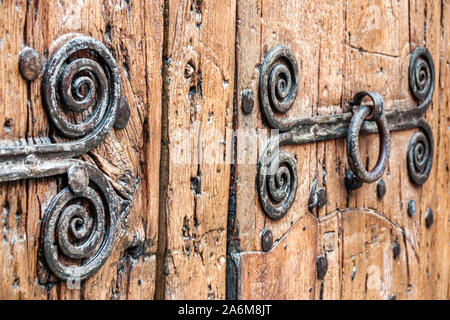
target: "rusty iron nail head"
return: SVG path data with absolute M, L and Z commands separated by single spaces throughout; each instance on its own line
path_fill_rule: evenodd
M 428 208 L 426 212 L 425 220 L 426 224 L 426 227 L 429 228 L 433 225 L 434 221 L 434 217 L 433 212 L 431 208 Z
M 67 171 L 68 179 L 68 183 L 71 190 L 74 194 L 80 194 L 85 191 L 89 184 L 89 176 L 87 171 L 85 167 L 81 165 L 76 164 L 69 167 Z
M 326 257 L 324 256 L 318 256 L 316 259 L 317 277 L 319 280 L 323 280 L 327 272 L 328 268 L 328 262 Z
M 114 127 L 117 129 L 121 129 L 125 128 L 129 120 L 130 116 L 130 109 L 127 101 L 123 96 L 120 98 L 120 102 L 118 106 Z
M 361 186 L 362 188 L 363 183 L 356 178 L 354 174 L 351 170 L 347 170 L 345 176 L 344 181 L 347 189 L 350 190 L 355 190 L 360 188 Z
M 27 47 L 20 52 L 19 57 L 19 70 L 22 76 L 25 80 L 32 81 L 36 79 L 42 71 L 43 67 L 43 63 L 37 51 L 31 48 Z
M 246 89 L 242 91 L 241 100 L 241 105 L 242 109 L 245 114 L 249 114 L 252 112 L 254 105 L 254 98 L 252 90 Z
M 320 188 L 318 188 L 316 192 L 317 196 L 317 207 L 319 208 L 324 206 L 327 202 L 327 195 L 324 189 Z
M 273 235 L 271 231 L 266 229 L 264 229 L 261 234 L 261 242 L 262 250 L 265 252 L 269 251 L 272 247 L 273 243 Z
M 415 215 L 415 200 L 411 199 L 409 201 L 408 199 L 408 203 L 407 212 L 410 217 L 411 217 Z
M 380 199 L 383 198 L 386 193 L 386 186 L 383 180 L 381 178 L 377 183 L 377 195 Z

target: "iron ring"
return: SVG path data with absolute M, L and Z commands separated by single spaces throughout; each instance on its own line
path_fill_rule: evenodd
M 360 106 L 354 113 L 349 126 L 347 138 L 347 151 L 349 166 L 357 179 L 363 182 L 372 183 L 378 180 L 383 174 L 388 162 L 390 150 L 390 134 L 387 121 L 385 115 L 381 114 L 379 118 L 374 120 L 376 123 L 380 137 L 380 145 L 379 150 L 380 150 L 377 162 L 374 168 L 369 171 L 366 170 L 361 160 L 359 149 L 359 133 L 364 120 L 370 120 L 368 118 L 372 111 L 372 106 Z
M 365 97 L 369 97 L 372 101 L 373 105 L 371 113 L 366 120 L 371 121 L 375 121 L 381 117 L 383 113 L 383 102 L 381 97 L 378 93 L 371 91 L 363 91 L 356 93 L 352 100 L 350 101 L 351 111 L 354 112 L 353 107 L 353 106 L 357 105 L 357 106 L 361 105 L 362 102 Z

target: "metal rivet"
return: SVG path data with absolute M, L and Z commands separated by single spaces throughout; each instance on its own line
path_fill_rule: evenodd
M 410 217 L 414 216 L 415 212 L 415 200 L 411 199 L 408 201 L 408 205 L 407 212 Z
M 394 261 L 395 260 L 398 258 L 398 257 L 400 253 L 400 244 L 396 241 L 395 240 L 392 246 L 393 254 Z
M 241 105 L 242 109 L 245 114 L 249 114 L 252 112 L 254 104 L 254 98 L 252 90 L 246 89 L 242 91 L 241 98 Z
M 355 190 L 360 188 L 361 186 L 362 188 L 363 183 L 357 179 L 351 170 L 347 170 L 345 176 L 344 181 L 347 189 L 350 190 Z
M 38 161 L 38 157 L 36 155 L 32 154 L 29 155 L 25 157 L 27 158 L 24 159 L 24 163 L 27 168 L 31 169 L 35 169 L 37 167 Z
M 123 96 L 122 98 L 121 96 L 119 105 L 117 111 L 114 126 L 117 129 L 121 129 L 125 128 L 129 120 L 130 116 L 130 109 L 127 101 Z
M 318 256 L 316 260 L 317 276 L 317 278 L 322 281 L 327 272 L 328 268 L 328 262 L 326 257 L 324 256 Z
M 83 192 L 87 187 L 89 183 L 89 176 L 87 171 L 85 167 L 81 165 L 73 165 L 71 166 L 70 166 L 67 172 L 68 176 L 68 183 L 71 190 L 74 194 L 79 194 Z
M 273 235 L 271 231 L 266 229 L 265 228 L 262 232 L 261 237 L 261 242 L 262 250 L 266 252 L 270 250 L 272 248 L 273 242 Z
M 19 70 L 22 76 L 26 80 L 31 81 L 36 79 L 42 71 L 43 65 L 42 61 L 38 53 L 32 48 L 27 47 L 21 51 L 19 55 Z
M 379 199 L 383 198 L 386 193 L 386 186 L 383 180 L 381 178 L 377 183 L 377 195 Z
M 433 225 L 434 221 L 434 217 L 433 212 L 431 209 L 432 208 L 428 208 L 426 212 L 425 221 L 426 223 L 426 227 L 429 228 Z

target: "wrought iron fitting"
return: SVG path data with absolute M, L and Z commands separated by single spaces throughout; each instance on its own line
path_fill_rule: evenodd
M 349 165 L 356 178 L 362 182 L 372 183 L 380 179 L 383 174 L 388 162 L 390 151 L 390 134 L 386 118 L 383 113 L 382 100 L 378 94 L 373 92 L 371 93 L 361 92 L 356 94 L 354 100 L 357 104 L 361 103 L 364 96 L 370 96 L 375 105 L 371 106 L 360 106 L 355 110 L 349 126 L 347 138 L 347 152 Z M 360 157 L 359 148 L 359 134 L 362 125 L 365 120 L 375 122 L 380 136 L 380 153 L 376 165 L 372 170 L 368 171 L 365 168 Z
M 400 107 L 383 110 L 382 98 L 376 93 L 363 91 L 359 93 L 349 102 L 351 111 L 339 114 L 307 117 L 309 116 L 292 117 L 292 111 L 288 117 L 283 117 L 293 105 L 298 91 L 299 77 L 297 61 L 292 51 L 285 47 L 275 47 L 267 53 L 260 67 L 259 88 L 259 96 L 261 112 L 270 128 L 278 129 L 282 132 L 268 140 L 258 165 L 258 174 L 257 178 L 259 198 L 265 213 L 271 218 L 278 219 L 284 216 L 293 204 L 297 185 L 297 170 L 294 161 L 286 162 L 286 169 L 276 178 L 269 169 L 272 158 L 281 153 L 287 158 L 286 153 L 277 148 L 286 145 L 294 145 L 343 138 L 348 138 L 348 154 L 350 170 L 346 175 L 346 185 L 349 190 L 356 190 L 361 186 L 361 182 L 374 182 L 380 179 L 386 167 L 389 155 L 390 132 L 417 128 L 421 132 L 414 133 L 409 144 L 407 156 L 407 166 L 410 178 L 415 184 L 420 185 L 427 180 L 432 166 L 433 150 L 433 137 L 429 125 L 421 116 L 429 107 L 435 87 L 435 74 L 433 60 L 427 48 L 418 47 L 411 54 L 408 72 L 411 93 L 418 102 L 418 106 Z M 380 154 L 374 169 L 367 171 L 362 164 L 359 153 L 357 138 L 361 135 L 374 134 L 380 134 Z M 366 106 L 363 100 L 367 97 L 371 100 L 373 106 Z M 280 192 L 270 192 L 276 185 Z M 295 158 L 290 154 L 289 159 Z M 266 183 L 272 180 L 271 184 Z
M 50 270 L 60 279 L 74 279 L 83 280 L 94 274 L 105 262 L 113 248 L 117 232 L 117 219 L 121 206 L 120 200 L 104 174 L 93 165 L 73 158 L 86 153 L 103 141 L 116 122 L 116 115 L 120 100 L 121 83 L 119 69 L 113 56 L 103 44 L 91 37 L 79 36 L 65 41 L 55 52 L 47 63 L 42 78 L 41 84 L 43 99 L 50 120 L 62 136 L 69 138 L 68 142 L 59 143 L 31 144 L 11 143 L 0 147 L 0 182 L 65 175 L 68 183 L 50 202 L 46 210 L 41 227 L 41 243 L 44 259 Z M 40 72 L 38 67 L 27 73 L 25 69 L 29 64 L 24 57 L 37 57 L 32 51 L 28 50 L 19 60 L 21 72 L 27 80 L 32 71 Z M 120 121 L 120 127 L 124 127 L 127 121 Z

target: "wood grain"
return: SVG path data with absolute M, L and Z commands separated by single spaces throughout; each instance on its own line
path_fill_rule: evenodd
M 120 131 L 113 129 L 103 143 L 82 158 L 95 165 L 106 174 L 116 191 L 130 206 L 122 213 L 118 240 L 111 255 L 99 272 L 82 284 L 80 289 L 69 289 L 66 283 L 57 280 L 47 269 L 44 262 L 38 258 L 40 223 L 49 202 L 56 194 L 61 183 L 59 179 L 53 178 L 7 183 L 0 186 L 1 190 L 3 242 L 0 246 L 3 278 L 0 287 L 0 298 L 53 299 L 81 299 L 152 298 L 154 294 L 154 280 L 156 265 L 157 230 L 159 187 L 159 166 L 161 123 L 161 91 L 162 15 L 162 2 L 152 1 L 127 3 L 122 1 L 103 2 L 74 0 L 57 2 L 49 1 L 31 2 L 21 1 L 14 5 L 8 1 L 2 2 L 0 10 L 3 22 L 0 26 L 1 34 L 0 48 L 2 59 L 0 66 L 2 80 L 0 105 L 3 110 L 0 121 L 6 124 L 1 132 L 1 138 L 9 140 L 28 139 L 27 143 L 50 142 L 48 136 L 57 141 L 63 141 L 51 127 L 41 101 L 40 80 L 28 83 L 19 76 L 17 56 L 24 46 L 33 47 L 46 61 L 61 43 L 60 37 L 67 34 L 81 34 L 90 36 L 104 43 L 112 53 L 118 63 L 122 80 L 122 94 L 128 101 L 131 111 L 131 116 L 126 128 Z
M 99 168 L 108 178 L 117 193 L 129 205 L 120 218 L 119 236 L 112 254 L 102 268 L 75 290 L 53 276 L 40 256 L 39 241 L 41 222 L 50 201 L 63 185 L 63 179 L 56 177 L 0 184 L 0 221 L 2 232 L 0 247 L 0 299 L 288 299 L 449 299 L 450 289 L 449 265 L 450 259 L 449 172 L 450 26 L 450 1 L 404 0 L 347 1 L 343 0 L 306 1 L 244 0 L 206 1 L 188 0 L 100 1 L 86 0 L 32 1 L 0 2 L 0 145 L 20 140 L 23 144 L 63 141 L 50 123 L 41 100 L 40 78 L 28 84 L 18 73 L 18 54 L 26 46 L 33 48 L 47 61 L 62 42 L 61 36 L 88 35 L 104 43 L 116 58 L 122 77 L 122 94 L 130 104 L 131 118 L 124 131 L 113 129 L 103 143 L 81 158 Z M 392 133 L 391 156 L 383 179 L 388 190 L 383 199 L 377 198 L 375 183 L 347 193 L 343 179 L 348 166 L 344 139 L 282 147 L 296 157 L 299 180 L 295 203 L 283 219 L 273 221 L 263 213 L 255 187 L 257 164 L 265 143 L 249 141 L 249 137 L 270 137 L 272 133 L 261 115 L 258 96 L 259 65 L 271 47 L 285 45 L 292 50 L 299 64 L 300 83 L 296 101 L 285 117 L 294 117 L 341 113 L 349 110 L 348 102 L 358 90 L 375 90 L 383 96 L 385 110 L 417 104 L 409 90 L 407 72 L 411 51 L 418 46 L 426 46 L 433 56 L 436 73 L 436 88 L 431 106 L 424 116 L 433 130 L 435 150 L 430 177 L 422 187 L 414 186 L 409 179 L 406 164 L 406 150 L 413 130 Z M 373 166 L 378 153 L 377 134 L 360 138 L 361 156 L 367 166 Z M 313 180 L 327 192 L 327 205 L 310 213 L 306 208 Z M 244 114 L 240 106 L 243 90 L 251 90 L 255 99 L 252 113 Z M 274 247 L 268 252 L 262 252 L 260 238 L 262 229 L 270 229 L 274 236 Z M 315 259 L 319 255 L 327 257 L 328 269 L 323 280 L 317 280 Z M 435 221 L 428 229 L 425 224 L 425 215 L 428 208 L 433 210 Z M 407 216 L 407 202 L 412 199 L 416 201 L 416 215 Z M 392 247 L 398 242 L 399 256 L 394 259 Z M 234 142 L 231 129 L 237 130 Z
M 416 104 L 409 90 L 407 71 L 411 51 L 417 46 L 426 46 L 432 54 L 436 70 L 436 88 L 432 103 L 425 116 L 433 131 L 436 152 L 430 177 L 422 187 L 414 186 L 409 179 L 406 164 L 406 149 L 413 130 L 392 133 L 391 154 L 387 170 L 383 178 L 388 191 L 383 199 L 377 199 L 376 184 L 366 184 L 360 189 L 347 194 L 343 178 L 348 167 L 344 139 L 282 148 L 296 156 L 299 181 L 296 199 L 286 217 L 276 221 L 269 219 L 261 209 L 255 189 L 247 187 L 255 183 L 256 165 L 237 163 L 234 172 L 236 199 L 232 236 L 229 244 L 230 256 L 238 268 L 245 269 L 243 256 L 261 250 L 260 235 L 263 228 L 272 230 L 275 241 L 296 236 L 290 228 L 308 214 L 307 205 L 311 185 L 314 179 L 327 191 L 327 205 L 313 211 L 319 226 L 318 253 L 326 254 L 330 265 L 323 282 L 317 280 L 314 289 L 316 299 L 388 299 L 394 296 L 399 299 L 449 299 L 448 261 L 448 182 L 449 178 L 448 167 L 448 41 L 444 40 L 448 32 L 448 2 L 420 1 L 379 1 L 369 2 L 325 1 L 297 1 L 285 2 L 237 1 L 237 75 L 237 129 L 267 129 L 266 123 L 261 117 L 258 99 L 251 115 L 245 115 L 241 109 L 239 95 L 244 89 L 252 89 L 256 97 L 258 91 L 259 65 L 267 51 L 278 45 L 288 46 L 297 58 L 300 76 L 299 93 L 293 107 L 283 116 L 292 117 L 331 114 L 348 111 L 348 102 L 357 91 L 374 90 L 382 95 L 386 109 L 411 106 Z M 378 153 L 378 135 L 371 135 L 360 138 L 361 156 L 369 167 L 374 166 Z M 352 282 L 353 264 L 362 268 L 376 266 L 383 274 L 382 285 L 371 291 L 366 288 L 366 271 L 356 275 Z M 358 243 L 370 242 L 370 226 L 374 226 L 376 234 L 384 238 L 370 246 L 351 249 Z M 424 219 L 427 208 L 432 209 L 439 221 L 430 228 L 426 228 Z M 391 259 L 391 244 L 398 237 L 402 252 L 398 262 Z M 416 215 L 411 218 L 406 214 L 409 199 L 416 201 Z M 253 278 L 251 274 L 244 280 L 249 283 L 245 288 L 250 290 L 252 282 L 259 283 L 261 279 L 255 274 Z M 276 274 L 266 279 L 273 286 L 281 285 Z M 267 262 L 262 260 L 252 268 L 265 270 Z M 244 152 L 250 147 L 238 145 L 237 153 Z M 241 296 L 251 297 L 253 292 L 243 292 Z M 296 297 L 304 297 L 308 292 L 300 292 Z M 262 153 L 259 146 L 257 158 Z M 284 297 L 285 293 L 279 293 L 278 297 Z
M 317 247 L 317 239 L 318 225 L 316 219 L 309 214 L 301 218 L 289 231 L 288 235 L 280 239 L 269 252 L 245 252 L 240 256 L 242 269 L 239 270 L 241 280 L 238 293 L 238 298 L 243 300 L 252 299 L 262 300 L 277 299 L 312 299 L 314 296 L 314 287 L 316 275 L 315 261 L 317 252 L 310 249 Z
M 226 244 L 226 231 L 230 166 L 223 161 L 231 151 L 231 144 L 226 141 L 227 128 L 232 129 L 235 28 L 235 0 L 209 2 L 203 1 L 167 1 L 165 6 L 166 24 L 164 59 L 163 112 L 163 142 L 161 176 L 160 231 L 157 282 L 157 299 L 225 299 Z

